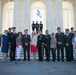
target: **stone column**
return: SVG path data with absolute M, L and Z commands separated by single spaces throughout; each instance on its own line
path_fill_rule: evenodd
M 63 32 L 63 23 L 62 10 L 62 0 L 56 0 L 57 13 L 57 19 L 56 17 L 57 23 L 56 22 L 57 26 L 57 27 L 61 27 L 61 28 Z
M 24 0 L 24 24 L 23 29 L 28 29 L 28 33 L 30 33 L 30 0 Z
M 14 25 L 16 28 L 17 33 L 19 30 L 20 32 L 20 0 L 14 0 Z
M 53 17 L 52 16 L 53 20 L 53 24 L 52 22 L 53 28 L 53 32 L 56 33 L 57 31 L 56 18 L 56 0 L 52 0 L 52 11 L 53 15 L 52 13 Z
M 2 22 L 1 15 L 1 0 L 0 1 L 0 35 L 2 32 L 2 23 L 1 20 Z
M 76 0 L 75 0 L 74 4 L 75 2 L 74 7 L 74 26 L 76 31 Z
M 52 16 L 53 15 L 52 10 L 52 0 L 46 0 L 46 29 L 49 30 L 49 33 L 53 32 L 53 28 L 52 21 L 53 21 Z

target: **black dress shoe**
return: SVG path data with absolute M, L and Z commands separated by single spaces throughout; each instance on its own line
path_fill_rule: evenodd
M 13 61 L 16 61 L 14 58 Z
M 64 62 L 64 60 L 61 61 Z
M 50 60 L 47 60 L 47 62 L 50 62 Z
M 54 62 L 56 61 L 54 60 L 50 60 Z
M 18 59 L 18 61 L 21 61 L 21 59 Z
M 29 59 L 28 61 L 30 61 Z
M 9 60 L 12 62 L 14 60 Z
M 43 62 L 43 60 L 38 60 L 41 62 Z
M 61 60 L 56 60 L 59 62 Z
M 22 61 L 27 61 L 25 59 Z

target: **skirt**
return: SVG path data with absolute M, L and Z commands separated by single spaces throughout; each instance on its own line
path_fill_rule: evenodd
M 38 49 L 37 50 L 37 46 L 31 45 L 31 52 L 36 53 Z

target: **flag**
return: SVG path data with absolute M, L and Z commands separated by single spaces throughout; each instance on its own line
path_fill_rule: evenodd
M 42 17 L 42 16 L 39 10 L 37 8 L 37 14 L 41 19 Z

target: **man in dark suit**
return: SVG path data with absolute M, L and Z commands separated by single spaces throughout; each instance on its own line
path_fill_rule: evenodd
M 37 35 L 38 33 L 39 27 L 38 20 L 35 25 L 36 31 Z
M 71 61 L 72 56 L 71 55 L 71 46 L 72 40 L 72 36 L 69 31 L 69 29 L 66 29 L 65 39 L 64 40 L 66 53 L 66 59 L 67 61 Z
M 43 29 L 43 25 L 41 20 L 40 23 L 40 27 L 39 25 L 41 32 Z
M 44 52 L 43 48 L 44 50 L 45 40 L 45 36 L 43 35 L 41 30 L 39 30 L 39 34 L 37 38 L 37 43 L 38 49 L 39 61 L 43 61 L 44 57 Z
M 73 60 L 73 46 L 71 42 L 71 60 Z M 71 29 L 70 36 L 71 34 L 73 39 L 74 36 L 74 28 L 72 26 Z
M 32 31 L 35 31 L 35 24 L 33 20 L 32 27 Z
M 8 28 L 8 35 L 12 34 L 11 33 L 11 28 Z
M 57 61 L 60 61 L 60 50 L 61 52 L 61 59 L 64 63 L 64 43 L 63 45 L 64 41 L 64 34 L 65 33 L 61 32 L 61 28 L 59 27 L 58 26 L 57 31 L 58 31 L 55 36 L 57 40 Z
M 71 27 L 71 32 L 69 32 L 73 35 L 71 36 L 74 37 L 74 29 L 75 28 Z
M 28 30 L 27 29 L 25 30 L 24 31 L 25 34 L 21 37 L 23 38 L 21 39 L 24 52 L 24 61 L 26 61 L 26 52 L 27 50 L 28 60 L 29 62 L 30 60 L 30 45 L 31 39 L 29 33 L 28 35 Z
M 17 28 L 13 27 L 12 26 L 12 31 L 14 31 L 8 34 L 9 36 L 9 41 L 10 53 L 10 61 L 15 61 L 16 48 L 16 41 L 17 33 L 15 33 L 15 29 Z
M 46 33 L 45 36 L 45 49 L 46 57 L 46 61 L 50 61 L 50 46 L 51 36 L 52 35 L 48 34 L 48 30 L 46 30 L 45 33 Z

